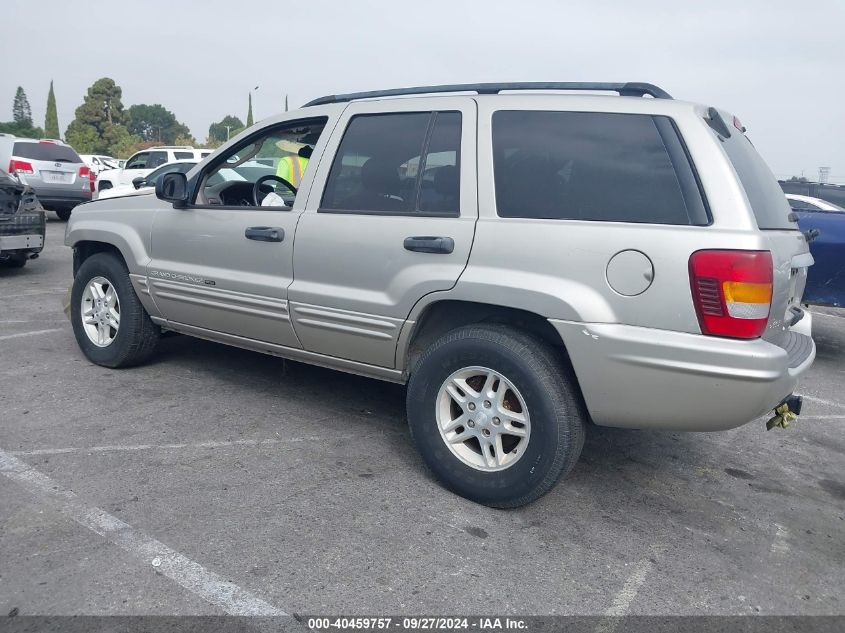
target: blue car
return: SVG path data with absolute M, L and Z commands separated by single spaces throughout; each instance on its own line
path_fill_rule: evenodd
M 799 227 L 805 234 L 814 229 L 820 232 L 809 245 L 816 264 L 809 268 L 807 283 L 803 297 L 804 303 L 840 307 L 845 307 L 845 209 L 828 201 L 803 195 L 785 194 L 793 210 L 798 216 Z

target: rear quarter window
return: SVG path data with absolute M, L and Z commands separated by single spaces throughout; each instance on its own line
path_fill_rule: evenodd
M 65 145 L 60 145 L 52 143 L 38 143 L 16 142 L 13 147 L 13 155 L 22 158 L 27 158 L 33 160 L 78 163 L 84 162 L 73 149 Z
M 690 225 L 707 225 L 710 220 L 699 186 L 685 149 L 671 120 L 667 117 L 633 114 L 574 112 L 500 111 L 493 114 L 492 127 L 496 200 L 498 215 L 509 217 Z
M 791 208 L 777 180 L 745 134 L 734 131 L 729 138 L 719 137 L 726 153 L 735 170 L 748 199 L 759 228 L 764 230 L 791 229 L 797 230 L 798 225 L 789 219 Z

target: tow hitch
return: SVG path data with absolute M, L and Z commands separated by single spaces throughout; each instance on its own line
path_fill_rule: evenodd
M 791 395 L 774 408 L 775 415 L 766 423 L 767 431 L 777 427 L 782 428 L 787 428 L 797 417 L 801 412 L 803 401 L 802 395 Z

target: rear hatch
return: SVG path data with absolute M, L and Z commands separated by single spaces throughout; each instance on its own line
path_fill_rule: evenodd
M 735 122 L 730 129 L 731 135 L 723 140 L 723 147 L 739 178 L 755 217 L 759 230 L 768 241 L 773 261 L 773 278 L 772 301 L 768 325 L 762 338 L 780 346 L 788 346 L 788 328 L 796 316 L 801 314 L 800 304 L 807 278 L 807 269 L 813 262 L 808 243 L 801 232 L 787 200 L 776 179 L 747 136 L 741 131 L 742 125 L 733 117 L 728 114 L 726 120 Z
M 15 170 L 22 181 L 31 186 L 38 192 L 46 193 L 80 189 L 80 183 L 88 186 L 87 168 L 80 157 L 71 147 L 50 142 L 38 141 L 18 141 L 14 143 L 12 160 L 15 166 Z M 85 174 L 79 171 L 85 166 Z

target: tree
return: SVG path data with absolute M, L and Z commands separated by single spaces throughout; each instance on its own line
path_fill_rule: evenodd
M 249 101 L 247 119 L 246 123 L 246 127 L 250 127 L 254 124 L 253 115 L 251 92 L 249 94 Z
M 208 133 L 208 140 L 209 144 L 221 144 L 225 142 L 230 138 L 234 136 L 244 128 L 243 122 L 238 118 L 231 115 L 226 115 L 221 121 L 210 125 Z
M 39 139 L 44 137 L 44 132 L 41 128 L 21 125 L 13 121 L 7 122 L 0 122 L 0 133 L 10 134 L 14 136 L 25 138 L 32 138 Z
M 170 144 L 175 144 L 177 137 L 190 137 L 190 131 L 188 127 L 178 121 L 174 114 L 159 104 L 148 105 L 144 104 L 138 104 L 130 107 L 127 111 L 129 121 L 127 128 L 130 133 L 138 136 L 147 141 L 155 140 L 161 143 Z
M 89 88 L 82 104 L 75 110 L 75 118 L 68 127 L 64 139 L 80 153 L 119 153 L 118 150 L 132 143 L 125 137 L 130 136 L 125 127 L 128 117 L 121 102 L 122 90 L 111 78 L 100 78 Z
M 13 119 L 15 123 L 23 127 L 31 128 L 33 125 L 30 105 L 24 89 L 18 85 L 13 103 Z
M 60 133 L 58 121 L 56 101 L 53 86 L 53 82 L 51 79 L 47 102 L 44 133 L 47 138 L 60 139 Z

